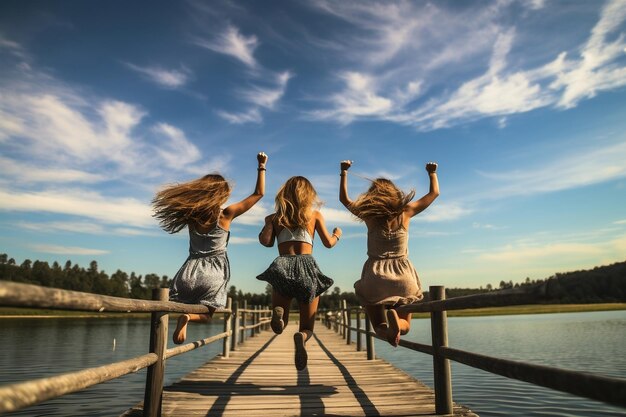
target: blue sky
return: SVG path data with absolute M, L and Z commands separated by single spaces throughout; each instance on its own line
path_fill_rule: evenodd
M 229 252 L 232 265 L 232 284 L 247 291 L 263 291 L 265 285 L 254 278 L 276 257 L 276 249 L 264 248 L 255 241 L 265 215 L 272 211 L 275 191 L 290 175 L 307 175 L 319 192 L 328 227 L 341 226 L 345 232 L 340 244 L 330 251 L 316 241 L 315 254 L 323 271 L 343 290 L 351 290 L 365 258 L 365 226 L 354 221 L 338 201 L 339 160 L 354 159 L 349 189 L 353 198 L 368 187 L 367 179 L 385 175 L 406 190 L 415 188 L 419 197 L 429 190 L 425 162 L 438 161 L 441 195 L 429 209 L 412 220 L 409 254 L 425 286 L 478 287 L 510 280 L 519 281 L 625 260 L 626 248 L 626 1 L 555 1 L 551 0 L 459 2 L 278 1 L 274 2 L 136 2 L 6 1 L 0 4 L 0 248 L 21 263 L 25 258 L 64 262 L 69 259 L 86 267 L 93 258 L 109 274 L 118 269 L 173 276 L 187 255 L 186 231 L 172 236 L 160 230 L 151 215 L 150 200 L 159 186 L 218 171 L 234 182 L 233 202 L 253 191 L 257 151 L 269 154 L 266 198 L 233 224 Z

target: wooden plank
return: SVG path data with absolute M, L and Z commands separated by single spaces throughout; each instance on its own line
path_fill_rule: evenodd
M 433 416 L 435 412 L 435 397 L 431 389 L 383 360 L 367 360 L 367 352 L 356 352 L 354 344 L 347 345 L 345 340 L 331 330 L 319 325 L 315 338 L 306 343 L 309 359 L 307 368 L 300 372 L 296 371 L 293 361 L 294 351 L 292 333 L 288 331 L 279 336 L 265 331 L 243 343 L 227 358 L 217 357 L 190 373 L 180 381 L 166 388 L 163 394 L 162 416 L 200 416 L 215 415 L 223 417 L 262 414 L 280 417 L 325 415 L 346 416 Z M 455 404 L 454 416 L 477 417 L 470 410 Z M 125 412 L 124 417 L 141 416 L 142 408 L 140 404 Z

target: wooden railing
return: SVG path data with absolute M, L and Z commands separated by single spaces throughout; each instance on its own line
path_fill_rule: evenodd
M 148 368 L 144 398 L 144 417 L 160 416 L 165 362 L 169 358 L 191 351 L 223 339 L 222 357 L 228 358 L 231 350 L 236 350 L 238 344 L 269 328 L 270 309 L 257 306 L 249 309 L 245 301 L 240 308 L 236 300 L 233 304 L 229 297 L 227 307 L 216 311 L 213 315 L 224 314 L 224 331 L 219 334 L 169 349 L 167 347 L 169 313 L 208 313 L 207 306 L 168 302 L 168 289 L 153 289 L 153 300 L 142 300 L 105 296 L 4 281 L 0 281 L 0 306 L 26 307 L 101 312 L 119 312 L 123 313 L 152 312 L 149 347 L 149 353 L 122 361 L 69 373 L 7 385 L 0 387 L 0 414 L 18 410 L 51 399 L 84 389 L 97 384 Z
M 433 356 L 433 368 L 436 414 L 452 414 L 452 398 L 450 360 L 506 377 L 619 406 L 626 407 L 626 379 L 615 378 L 492 357 L 448 347 L 447 318 L 446 311 L 499 306 L 542 303 L 550 294 L 550 282 L 525 288 L 498 291 L 449 299 L 445 300 L 445 290 L 443 286 L 430 286 L 430 301 L 403 306 L 398 309 L 405 312 L 429 312 L 431 316 L 431 326 L 432 346 L 401 339 L 400 346 Z M 328 328 L 334 327 L 335 331 L 341 332 L 348 345 L 352 343 L 352 332 L 356 332 L 356 349 L 362 351 L 361 337 L 365 334 L 367 355 L 367 359 L 375 359 L 374 338 L 379 338 L 372 330 L 367 316 L 361 307 L 347 307 L 344 299 L 341 309 L 326 313 L 324 318 Z M 352 313 L 356 313 L 356 327 L 352 325 Z M 365 320 L 365 329 L 361 328 L 361 314 Z

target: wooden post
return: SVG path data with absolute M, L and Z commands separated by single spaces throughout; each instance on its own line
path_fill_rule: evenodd
M 356 345 L 357 343 L 357 351 L 362 351 L 362 337 L 361 332 L 360 332 L 362 328 L 361 321 L 361 311 L 359 308 L 356 312 L 356 323 L 357 331 L 356 336 L 357 340 Z
M 366 334 L 366 341 L 367 359 L 370 360 L 374 360 L 375 358 L 375 352 L 374 339 L 372 335 L 371 334 L 372 328 L 371 323 L 367 314 L 365 314 Z
M 233 323 L 233 330 L 231 348 L 232 352 L 237 350 L 237 345 L 239 342 L 239 300 L 235 301 L 234 300 L 233 313 L 231 318 Z
M 447 314 L 445 310 L 440 312 L 431 312 L 431 330 L 432 336 L 435 400 L 436 414 L 452 414 L 453 410 L 452 405 L 452 395 L 450 365 L 449 360 L 444 358 L 440 352 L 440 347 L 448 347 L 447 320 Z M 445 286 L 430 286 L 429 289 L 431 300 L 445 300 Z
M 247 337 L 245 328 L 246 326 L 247 315 L 247 311 L 246 311 L 248 307 L 247 304 L 247 300 L 243 300 L 243 310 L 241 313 L 241 330 L 241 343 L 245 343 Z
M 156 417 L 161 415 L 161 407 L 165 361 L 165 353 L 167 348 L 168 326 L 168 312 L 152 312 L 151 317 L 150 344 L 150 353 L 156 353 L 158 357 L 157 362 L 149 367 L 147 371 L 145 391 L 144 394 L 144 404 L 143 417 Z M 167 301 L 169 298 L 169 289 L 165 288 L 157 288 L 152 290 L 152 300 Z
M 256 334 L 256 327 L 253 327 L 258 323 L 257 316 L 257 312 L 256 314 L 257 306 L 255 305 L 250 307 L 255 312 L 251 313 L 252 319 L 252 323 L 251 325 L 252 327 L 250 331 L 250 337 L 254 337 Z
M 352 330 L 350 330 L 350 327 L 352 327 L 352 313 L 346 306 L 346 344 L 351 346 L 352 342 Z
M 227 335 L 223 340 L 223 349 L 222 358 L 229 358 L 231 340 L 232 335 L 230 336 Z M 228 334 L 231 330 L 231 317 L 232 313 L 224 313 L 224 325 L 223 330 Z M 226 308 L 230 310 L 232 306 L 232 299 L 229 297 L 227 300 Z
M 347 337 L 347 331 L 346 327 L 347 323 L 347 302 L 345 299 L 341 301 L 342 319 L 342 338 L 346 339 Z

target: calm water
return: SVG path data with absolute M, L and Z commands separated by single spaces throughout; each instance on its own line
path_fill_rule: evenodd
M 449 339 L 452 347 L 489 355 L 617 377 L 626 378 L 626 311 L 608 312 L 462 318 L 449 318 Z M 0 321 L 0 339 L 3 351 L 0 357 L 0 384 L 53 375 L 122 360 L 147 353 L 149 328 L 147 319 L 17 319 Z M 497 416 L 559 416 L 625 416 L 626 410 L 500 377 L 462 365 L 452 363 L 454 400 L 469 407 L 482 417 Z M 14 413 L 8 416 L 116 416 L 143 399 L 145 375 L 143 371 Z M 432 357 L 402 348 L 395 349 L 377 340 L 376 353 L 432 387 Z M 218 353 L 222 343 L 215 344 L 168 360 L 166 367 L 166 384 L 172 383 Z M 189 326 L 188 337 L 193 340 L 222 331 L 222 322 Z M 409 339 L 430 344 L 430 321 L 414 320 Z M 170 322 L 170 333 L 175 325 Z

